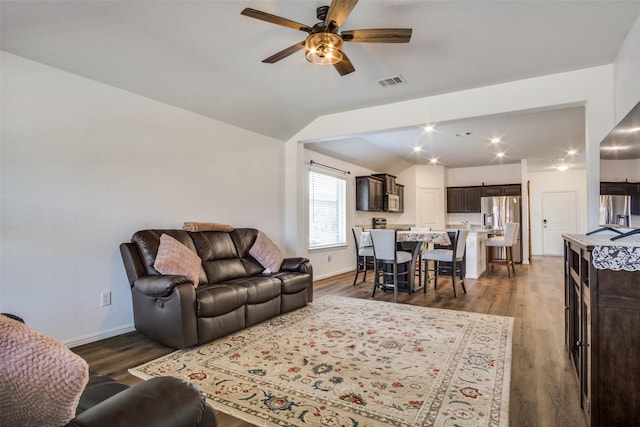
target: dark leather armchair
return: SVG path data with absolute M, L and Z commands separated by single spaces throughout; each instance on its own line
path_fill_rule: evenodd
M 197 387 L 189 382 L 173 377 L 157 377 L 130 387 L 105 376 L 90 373 L 86 362 L 55 339 L 31 330 L 20 317 L 3 313 L 0 317 L 0 404 L 0 425 L 57 425 L 65 422 L 75 413 L 75 417 L 64 426 L 101 427 L 122 427 L 126 426 L 153 427 L 217 427 L 216 415 Z M 42 376 L 46 372 L 46 381 Z
M 207 403 L 197 387 L 185 381 L 172 377 L 157 377 L 130 387 L 104 376 L 92 374 L 79 402 L 75 417 L 66 426 L 98 427 L 143 426 L 164 427 L 217 427 L 217 422 L 213 409 Z

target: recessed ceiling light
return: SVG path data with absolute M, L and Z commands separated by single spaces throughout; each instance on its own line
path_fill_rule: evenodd
M 559 171 L 564 171 L 568 170 L 569 166 L 565 164 L 560 165 L 556 166 L 556 169 Z
M 567 152 L 568 155 L 573 155 L 577 154 L 577 150 L 572 149 Z
M 496 152 L 496 156 L 499 158 L 503 158 L 505 156 L 505 152 L 498 152 L 497 154 Z
M 423 128 L 425 132 L 433 132 L 435 130 L 435 126 L 433 125 L 424 125 Z
M 490 142 L 493 143 L 498 143 L 503 142 L 500 140 L 502 139 L 498 137 L 494 137 L 490 139 Z
M 627 146 L 601 146 L 600 148 L 601 150 L 612 151 L 616 151 L 629 149 L 629 147 Z
M 430 161 L 431 164 L 436 164 L 438 161 L 438 159 L 436 158 L 431 158 Z
M 420 152 L 422 151 L 422 147 L 420 146 L 414 146 L 413 148 L 413 152 L 416 153 Z
M 621 133 L 631 133 L 640 132 L 640 127 L 635 127 L 631 128 L 626 128 L 620 129 L 616 132 Z

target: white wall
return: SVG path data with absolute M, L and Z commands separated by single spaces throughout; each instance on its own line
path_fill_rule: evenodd
M 489 185 L 517 184 L 521 183 L 521 166 L 519 162 L 513 164 L 459 168 L 453 168 L 447 169 L 446 175 L 446 186 L 466 186 Z
M 179 228 L 187 220 L 214 221 L 262 229 L 277 242 L 283 243 L 283 181 L 284 143 L 6 53 L 2 53 L 1 240 L 0 311 L 20 315 L 34 328 L 72 345 L 116 334 L 132 328 L 131 295 L 118 248 L 119 243 L 127 241 L 136 230 L 147 228 Z M 112 306 L 100 307 L 100 294 L 103 290 L 112 292 Z
M 545 192 L 575 192 L 577 204 L 577 233 L 584 233 L 588 231 L 588 224 L 585 216 L 579 213 L 586 211 L 587 201 L 587 182 L 585 169 L 574 169 L 559 173 L 555 171 L 543 172 L 530 172 L 528 175 L 530 183 L 531 203 L 531 232 L 530 236 L 531 244 L 531 251 L 532 255 L 543 255 L 542 202 L 542 194 Z M 526 227 L 527 223 L 522 225 Z
M 640 100 L 640 67 L 640 19 L 639 17 L 634 26 L 627 36 L 618 54 L 614 63 L 615 113 L 615 121 L 616 123 L 623 119 L 626 115 Z

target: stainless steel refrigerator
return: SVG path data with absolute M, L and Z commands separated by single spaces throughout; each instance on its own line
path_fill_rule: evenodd
M 481 197 L 481 204 L 482 224 L 488 232 L 494 231 L 497 234 L 503 233 L 505 229 L 505 224 L 509 222 L 520 223 L 516 245 L 513 248 L 513 257 L 515 262 L 522 262 L 522 249 L 521 244 L 522 238 L 521 209 L 521 196 L 496 196 L 492 197 Z M 498 258 L 505 258 L 504 249 L 499 249 Z
M 599 225 L 611 225 L 613 224 L 626 227 L 630 226 L 631 198 L 630 196 L 616 195 L 600 195 Z

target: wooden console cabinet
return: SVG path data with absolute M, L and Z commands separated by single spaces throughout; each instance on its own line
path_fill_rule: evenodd
M 617 271 L 595 268 L 592 261 L 594 244 L 587 235 L 565 235 L 564 251 L 565 271 L 565 341 L 569 356 L 576 370 L 580 389 L 581 405 L 591 426 L 630 426 L 640 424 L 640 271 Z

